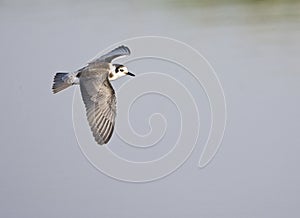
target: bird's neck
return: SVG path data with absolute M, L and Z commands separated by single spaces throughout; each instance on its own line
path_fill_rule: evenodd
M 116 73 L 115 69 L 116 71 L 116 66 L 115 66 L 112 64 L 110 64 L 110 68 L 108 77 L 110 81 L 112 81 L 118 79 L 120 76 Z

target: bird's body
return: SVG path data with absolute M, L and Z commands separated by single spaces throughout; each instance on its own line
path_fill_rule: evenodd
M 74 72 L 68 73 L 57 73 L 54 78 L 53 93 L 56 93 L 73 85 L 79 84 L 83 101 L 85 105 L 87 118 L 94 137 L 97 143 L 101 145 L 107 143 L 111 137 L 114 129 L 116 113 L 116 99 L 115 92 L 110 82 L 123 76 L 128 75 L 135 76 L 129 72 L 125 66 L 118 64 L 112 64 L 111 62 L 115 59 L 123 56 L 130 55 L 130 50 L 126 46 L 121 46 L 89 63 L 84 67 Z

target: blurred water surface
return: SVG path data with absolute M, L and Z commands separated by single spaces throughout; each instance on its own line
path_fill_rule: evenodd
M 1 0 L 0 5 L 0 36 L 1 88 L 0 97 L 2 101 L 0 121 L 1 134 L 0 159 L 0 217 L 7 217 L 157 217 L 270 217 L 299 216 L 300 178 L 299 174 L 300 84 L 299 60 L 300 54 L 300 1 L 294 1 L 150 1 L 15 1 Z M 204 169 L 197 169 L 197 162 L 205 139 L 201 139 L 191 158 L 177 172 L 162 180 L 145 184 L 132 184 L 116 181 L 98 172 L 86 160 L 78 148 L 72 125 L 71 106 L 73 93 L 70 89 L 63 94 L 53 96 L 50 89 L 54 72 L 60 70 L 75 70 L 103 49 L 124 39 L 144 35 L 159 35 L 174 38 L 187 43 L 199 51 L 210 61 L 217 73 L 223 86 L 226 97 L 228 110 L 228 123 L 222 146 L 215 159 Z M 167 144 L 148 156 L 118 145 L 119 140 L 115 135 L 110 146 L 125 156 L 143 160 L 150 159 L 167 151 L 172 145 Z M 191 83 L 192 90 L 199 99 L 198 105 L 202 106 L 203 133 L 207 133 L 210 120 L 205 95 Z M 135 73 L 150 70 L 155 66 L 165 72 L 169 67 L 152 61 L 135 64 Z M 133 110 L 137 116 L 144 110 L 144 115 L 151 114 L 151 108 L 141 105 Z M 167 111 L 172 105 L 162 99 L 156 99 Z M 176 129 L 166 137 L 172 138 L 177 135 Z M 142 126 L 138 119 L 133 116 L 133 122 Z M 116 81 L 113 86 L 118 87 L 123 81 Z M 148 95 L 143 101 L 152 101 Z

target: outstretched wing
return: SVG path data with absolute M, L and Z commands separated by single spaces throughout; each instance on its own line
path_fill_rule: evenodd
M 96 62 L 111 62 L 115 59 L 127 56 L 129 56 L 131 53 L 129 48 L 123 45 L 116 48 L 104 55 L 100 57 L 93 61 Z
M 94 137 L 97 143 L 101 145 L 107 143 L 110 139 L 112 135 L 114 128 L 116 113 L 116 100 L 115 93 L 108 79 L 108 70 L 101 68 L 93 71 L 89 69 L 87 72 L 83 72 L 80 77 L 80 87 L 82 98 L 84 102 L 86 109 L 86 113 L 89 124 Z

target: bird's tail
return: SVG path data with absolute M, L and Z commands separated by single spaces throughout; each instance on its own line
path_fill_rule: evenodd
M 53 87 L 52 85 L 52 90 L 54 94 L 59 92 L 73 85 L 71 84 L 73 83 L 67 83 L 63 80 L 63 76 L 64 78 L 68 73 L 59 72 L 55 74 L 54 78 Z

